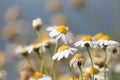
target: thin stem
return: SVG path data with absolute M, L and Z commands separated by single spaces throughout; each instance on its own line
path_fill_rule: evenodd
M 41 64 L 40 60 L 41 62 L 41 57 L 39 52 L 36 52 L 37 55 L 39 59 L 40 64 L 39 62 L 40 68 L 40 72 L 41 70 L 41 66 L 40 62 Z
M 92 80 L 94 80 L 94 67 L 92 57 L 90 52 L 89 47 L 86 47 L 86 49 L 88 53 L 91 63 L 92 67 Z
M 104 49 L 104 56 L 105 60 L 104 65 L 104 80 L 106 80 L 106 64 L 107 56 L 106 49 Z
M 41 55 L 40 53 L 41 59 L 41 67 L 40 68 L 41 72 L 43 72 L 44 62 L 44 57 L 43 53 L 42 48 L 40 48 L 41 50 Z
M 66 58 L 66 62 L 69 69 L 71 75 L 73 79 L 74 80 L 74 75 L 72 70 L 69 64 L 69 62 Z
M 38 39 L 38 40 L 41 39 L 41 35 L 39 31 L 37 31 Z
M 55 80 L 54 75 L 55 74 L 57 73 L 54 72 L 55 64 L 55 60 L 52 60 L 52 64 L 51 71 L 50 73 L 53 78 L 53 80 Z M 57 51 L 59 42 L 59 38 L 56 42 L 55 50 L 54 51 L 54 55 Z
M 48 52 L 49 54 L 52 59 L 52 56 L 51 49 L 49 47 Z
M 29 65 L 32 67 L 32 65 L 27 55 L 25 58 Z
M 83 80 L 82 71 L 82 70 L 81 66 L 78 65 L 80 73 L 80 80 Z

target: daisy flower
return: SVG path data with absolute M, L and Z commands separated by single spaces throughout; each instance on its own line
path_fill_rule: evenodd
M 40 42 L 36 42 L 36 43 L 31 44 L 28 49 L 28 53 L 37 52 L 39 52 L 39 49 L 41 45 Z
M 22 54 L 20 55 L 27 56 L 29 54 L 28 51 L 28 47 L 26 46 L 19 46 L 15 49 L 15 53 Z
M 69 80 L 79 80 L 79 78 L 74 77 L 74 79 L 71 77 L 70 76 Z
M 54 60 L 56 60 L 57 58 L 58 61 L 63 58 L 63 57 L 68 58 L 71 53 L 72 55 L 78 50 L 75 48 L 73 48 L 66 45 L 64 45 L 60 47 L 57 52 L 52 58 Z
M 74 54 L 76 55 L 71 59 L 70 64 L 71 67 L 73 64 L 74 68 L 79 65 L 78 64 L 78 63 L 82 65 L 84 65 L 86 60 L 83 54 L 79 53 L 76 53 L 78 54 Z
M 120 46 L 111 45 L 107 47 L 107 52 L 114 54 L 119 54 L 120 52 Z
M 38 32 L 40 30 L 42 23 L 41 19 L 39 18 L 35 18 L 37 19 L 34 19 L 32 24 L 33 28 L 37 30 Z
M 93 41 L 92 37 L 88 35 L 84 36 L 83 36 L 81 40 L 75 43 L 74 42 L 75 47 L 78 47 L 79 46 L 83 48 L 84 47 L 86 47 L 97 48 L 97 44 Z
M 98 33 L 94 35 L 93 38 L 93 39 L 98 40 L 104 36 L 104 34 L 102 33 Z
M 49 27 L 48 26 L 47 31 L 51 31 L 50 32 L 49 36 L 52 38 L 55 38 L 56 40 L 61 39 L 62 39 L 62 40 L 65 44 L 72 43 L 74 38 L 73 39 L 73 34 L 70 32 L 68 32 L 68 27 L 64 26 L 52 26 L 54 27 Z
M 46 75 L 39 72 L 35 72 L 34 74 L 34 78 L 37 80 L 52 80 L 52 78 L 51 77 Z
M 94 70 L 93 74 L 94 72 L 94 78 L 98 80 L 101 79 L 99 80 L 104 80 L 104 68 L 100 68 L 97 66 L 95 64 L 93 70 Z M 91 75 L 92 73 L 92 69 L 90 66 L 88 68 L 87 66 L 85 70 L 84 68 L 84 71 Z M 107 73 L 105 74 L 108 74 L 108 67 L 106 70 Z M 106 79 L 107 80 L 108 80 L 108 75 Z
M 40 52 L 46 52 L 47 50 L 50 46 L 50 45 L 55 43 L 57 41 L 53 39 L 48 38 L 50 37 L 44 37 L 46 38 L 42 38 L 41 42 L 39 42 L 33 43 L 33 44 L 29 46 L 28 52 L 31 53 L 35 51 Z
M 100 48 L 104 48 L 111 45 L 118 46 L 120 46 L 120 43 L 116 41 L 112 40 L 111 39 L 108 35 L 105 35 L 97 41 L 97 45 L 98 44 Z

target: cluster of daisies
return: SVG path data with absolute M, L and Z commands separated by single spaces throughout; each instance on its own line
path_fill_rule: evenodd
M 57 80 L 56 74 L 57 75 L 55 67 L 56 65 L 56 61 L 60 61 L 60 60 L 64 59 L 67 65 L 71 75 L 70 78 L 66 79 L 67 80 L 110 80 L 109 77 L 109 65 L 108 65 L 112 56 L 112 54 L 115 54 L 120 52 L 120 43 L 111 39 L 109 36 L 102 33 L 98 33 L 93 36 L 87 35 L 82 36 L 80 40 L 76 42 L 75 43 L 75 38 L 73 34 L 70 32 L 68 27 L 63 25 L 57 26 L 51 26 L 46 29 L 49 33 L 49 37 L 46 37 L 42 38 L 40 31 L 42 27 L 42 22 L 40 18 L 36 18 L 38 19 L 33 20 L 33 27 L 35 30 L 38 36 L 38 38 L 35 42 L 28 46 L 18 46 L 15 50 L 15 52 L 21 54 L 26 60 L 31 68 L 35 69 L 31 63 L 30 60 L 29 55 L 34 54 L 36 54 L 40 63 L 39 68 L 39 70 L 32 70 L 32 72 L 33 71 L 31 75 L 27 75 L 23 78 L 21 79 L 20 77 L 20 80 Z M 50 69 L 46 74 L 45 65 L 46 64 L 44 61 L 45 53 L 47 53 L 50 55 L 51 61 Z M 75 75 L 75 69 L 79 69 L 76 71 L 79 71 L 78 75 Z M 79 51 L 82 49 L 84 50 L 84 54 Z M 32 69 L 27 68 L 27 71 L 31 71 L 31 70 Z M 70 59 L 72 56 L 73 54 L 74 56 L 70 61 Z M 74 70 L 72 67 L 73 64 Z M 26 70 L 26 68 L 22 70 Z

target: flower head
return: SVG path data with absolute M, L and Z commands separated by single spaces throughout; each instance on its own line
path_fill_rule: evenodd
M 76 48 L 72 48 L 66 45 L 64 45 L 60 47 L 57 52 L 52 58 L 53 60 L 57 59 L 58 61 L 63 58 L 63 57 L 68 58 L 70 54 L 74 54 L 77 50 Z
M 99 69 L 94 67 L 93 69 L 94 73 L 93 71 L 94 74 L 98 74 L 100 72 Z M 88 72 L 88 73 L 92 74 L 92 69 L 91 67 Z
M 71 67 L 72 63 L 74 67 L 78 66 L 79 63 L 81 67 L 82 64 L 83 66 L 86 60 L 83 54 L 79 53 L 76 53 L 78 54 L 74 54 L 76 55 L 71 59 L 70 64 Z
M 43 74 L 37 71 L 37 72 L 34 73 L 34 77 L 37 79 L 38 79 L 43 77 Z
M 66 44 L 74 42 L 73 41 L 73 34 L 69 32 L 68 31 L 68 27 L 61 25 L 63 26 L 57 26 L 49 27 L 48 26 L 47 31 L 50 31 L 50 34 L 49 34 L 51 38 L 58 39 L 56 40 L 61 39 L 62 39 L 62 41 Z
M 31 76 L 32 78 L 32 76 L 34 73 L 33 67 L 32 69 L 30 66 L 24 66 L 20 71 L 20 79 L 25 80 L 25 79 L 29 79 Z
M 98 44 L 100 48 L 105 48 L 111 45 L 118 46 L 120 46 L 120 43 L 116 41 L 112 40 L 111 39 L 108 35 L 105 35 L 99 39 L 96 43 Z
M 32 24 L 34 29 L 36 29 L 38 32 L 40 30 L 42 23 L 41 19 L 39 18 L 35 18 L 37 19 L 34 19 Z
M 29 54 L 28 51 L 28 47 L 26 46 L 18 46 L 15 50 L 15 52 L 22 55 L 23 56 L 27 56 Z
M 120 46 L 111 45 L 107 47 L 107 53 L 108 51 L 111 55 L 111 53 L 114 54 L 119 54 L 120 52 Z
M 101 39 L 104 35 L 103 33 L 98 33 L 94 35 L 95 40 L 97 40 Z
M 82 47 L 88 47 L 97 48 L 97 45 L 93 40 L 91 36 L 85 35 L 87 36 L 83 36 L 82 39 L 74 44 L 76 48 L 77 47 L 79 46 Z
M 83 80 L 91 80 L 92 78 L 90 73 L 88 72 L 84 72 L 83 75 Z
M 74 80 L 79 80 L 79 78 L 74 77 Z M 72 76 L 71 78 L 70 76 L 69 80 L 73 80 Z
M 39 51 L 41 44 L 40 42 L 36 42 L 36 43 L 31 44 L 28 49 L 28 53 L 36 52 L 40 52 Z

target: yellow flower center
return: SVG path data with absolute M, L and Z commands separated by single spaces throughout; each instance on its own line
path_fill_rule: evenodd
M 111 39 L 108 35 L 104 35 L 100 40 L 111 40 Z
M 84 72 L 83 75 L 83 77 L 90 77 L 92 75 L 88 72 Z
M 103 37 L 105 35 L 102 33 L 98 33 L 95 35 L 95 39 L 99 40 L 99 39 Z
M 49 42 L 50 40 L 50 38 L 48 37 L 46 37 L 42 39 L 42 42 Z
M 94 74 L 98 74 L 99 73 L 99 69 L 95 68 L 93 69 L 94 73 Z M 88 72 L 88 73 L 92 74 L 92 68 L 90 68 Z
M 69 80 L 73 80 L 72 76 L 71 78 L 70 76 Z M 74 80 L 80 80 L 78 78 L 74 78 Z
M 83 36 L 82 39 L 82 41 L 92 41 L 92 37 L 90 36 Z
M 77 59 L 85 57 L 82 55 L 84 54 L 78 53 L 76 54 L 75 54 L 74 58 L 78 58 Z
M 67 30 L 65 26 L 58 26 L 56 29 L 57 31 L 63 34 L 67 34 Z
M 41 43 L 35 43 L 33 44 L 31 45 L 35 47 L 36 47 Z
M 61 46 L 58 50 L 58 52 L 61 52 L 68 49 L 70 47 L 68 46 L 65 45 Z
M 37 71 L 37 72 L 34 73 L 34 77 L 37 79 L 41 78 L 42 76 L 43 78 L 43 74 Z

